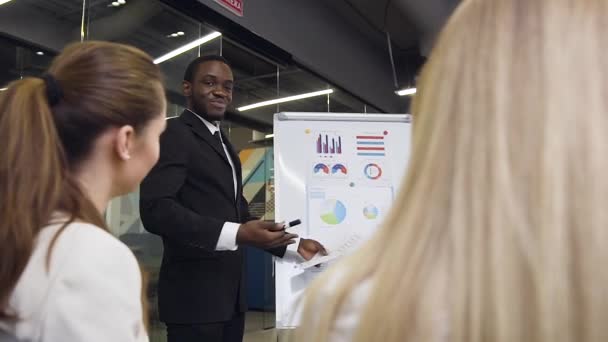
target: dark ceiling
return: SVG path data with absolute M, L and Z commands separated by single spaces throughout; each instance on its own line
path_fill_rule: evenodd
M 387 32 L 390 36 L 391 45 L 395 60 L 397 80 L 400 86 L 412 84 L 418 70 L 424 61 L 425 50 L 458 0 L 333 0 L 326 3 L 344 17 L 351 26 L 372 41 L 376 48 L 385 50 L 388 58 Z M 118 41 L 136 46 L 156 57 L 161 55 L 210 32 L 210 28 L 154 0 L 129 0 L 125 6 L 112 7 L 109 0 L 88 1 L 84 14 L 87 39 Z M 22 76 L 40 74 L 48 65 L 53 54 L 69 41 L 79 41 L 83 15 L 82 0 L 19 0 L 0 7 L 0 12 L 11 13 L 16 25 L 25 31 L 31 26 L 42 25 L 52 26 L 43 29 L 48 36 L 47 41 L 16 43 L 15 37 L 0 38 L 0 85 Z M 237 82 L 234 107 L 279 97 L 304 93 L 333 87 L 311 73 L 292 65 L 278 65 L 255 54 L 234 41 L 223 38 L 204 45 L 201 49 L 200 54 L 222 53 L 232 64 Z M 321 111 L 348 112 L 377 111 L 373 106 L 365 104 L 340 89 L 330 96 L 329 107 L 325 96 L 249 111 L 243 115 L 265 122 L 271 122 L 272 114 L 278 111 Z M 199 54 L 197 48 L 160 65 L 167 77 L 167 87 L 173 100 L 179 102 L 181 76 L 188 62 Z M 182 36 L 170 38 L 166 36 L 177 31 L 185 32 Z M 35 55 L 38 50 L 46 51 L 44 56 Z M 280 76 L 277 81 L 277 68 Z M 29 22 L 22 17 L 30 18 Z
M 429 53 L 436 36 L 451 13 L 461 0 L 336 0 L 327 2 L 355 27 L 379 48 L 389 53 L 387 37 L 390 39 L 395 68 L 398 87 L 413 85 L 417 74 Z
M 102 1 L 88 1 L 85 19 L 88 39 L 118 41 L 136 46 L 157 57 L 212 31 L 211 29 L 169 8 L 158 1 L 142 0 L 129 0 L 126 5 L 117 8 L 109 6 L 110 0 Z M 270 99 L 325 89 L 331 86 L 319 78 L 295 66 L 277 65 L 262 58 L 232 41 L 222 38 L 202 46 L 201 54 L 223 54 L 232 64 L 237 82 L 234 107 Z M 0 11 L 13 11 L 17 22 L 20 14 L 33 18 L 42 18 L 57 24 L 47 30 L 55 30 L 65 43 L 79 40 L 83 9 L 80 0 L 19 0 L 0 7 Z M 47 67 L 51 56 L 58 51 L 48 48 L 45 56 L 36 55 L 36 45 L 26 41 L 20 46 L 16 45 L 14 39 L 0 39 L 1 56 L 0 83 L 4 84 L 18 77 L 39 74 Z M 269 123 L 277 109 L 285 111 L 328 111 L 327 97 L 302 100 L 297 102 L 247 111 L 243 115 Z M 179 103 L 181 77 L 188 62 L 198 55 L 198 48 L 161 64 L 167 79 L 167 89 L 173 94 L 172 99 Z M 371 106 L 367 106 L 343 91 L 336 89 L 336 93 L 331 95 L 329 110 L 337 112 L 360 112 L 364 110 L 377 111 Z M 179 31 L 185 32 L 181 37 L 166 37 L 170 34 Z M 277 67 L 280 75 L 277 83 Z

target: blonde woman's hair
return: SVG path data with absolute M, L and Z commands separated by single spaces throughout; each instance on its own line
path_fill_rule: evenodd
M 390 214 L 376 236 L 365 247 L 339 264 L 341 276 L 328 297 L 328 283 L 337 278 L 335 271 L 324 274 L 310 288 L 299 341 L 326 341 L 343 304 L 355 287 L 367 278 L 372 286 L 355 333 L 355 342 L 389 341 L 511 342 L 608 341 L 608 140 L 608 0 L 465 0 L 450 18 L 422 72 L 413 106 L 414 121 L 413 148 L 407 177 Z

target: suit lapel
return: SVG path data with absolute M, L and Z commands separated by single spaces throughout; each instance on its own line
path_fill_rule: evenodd
M 200 138 L 206 143 L 211 146 L 216 153 L 220 156 L 230 168 L 230 165 L 225 152 L 219 141 L 211 133 L 205 124 L 194 114 L 185 109 L 180 118 L 193 130 L 194 134 Z M 222 134 L 222 138 L 234 165 L 237 183 L 236 181 L 237 188 L 236 191 L 237 202 L 242 193 L 242 173 L 240 159 L 230 142 L 222 130 L 220 130 L 220 134 Z
M 221 144 L 211 133 L 205 124 L 195 115 L 191 111 L 185 110 L 180 117 L 184 120 L 185 123 L 191 127 L 195 135 L 199 137 L 206 143 L 211 146 L 216 153 L 229 165 L 229 162 Z

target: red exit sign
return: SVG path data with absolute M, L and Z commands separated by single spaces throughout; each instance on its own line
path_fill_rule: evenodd
M 242 17 L 243 15 L 243 4 L 244 0 L 216 0 L 214 1 L 218 3 L 236 15 Z

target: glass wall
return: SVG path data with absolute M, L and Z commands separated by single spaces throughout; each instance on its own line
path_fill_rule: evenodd
M 16 0 L 0 6 L 0 91 L 9 82 L 23 77 L 41 75 L 49 65 L 52 59 L 66 44 L 88 40 L 106 40 L 134 45 L 156 58 L 221 29 L 210 27 L 170 8 L 158 0 L 44 0 Z M 233 102 L 223 126 L 237 150 L 263 148 L 263 162 L 267 164 L 272 162 L 271 150 L 264 148 L 272 144 L 272 120 L 275 113 L 284 111 L 311 112 L 379 112 L 373 106 L 364 103 L 312 73 L 296 65 L 280 64 L 242 46 L 238 41 L 221 36 L 160 63 L 164 75 L 169 105 L 167 116 L 178 116 L 183 110 L 185 101 L 181 93 L 181 83 L 187 64 L 197 56 L 209 54 L 223 55 L 231 62 L 236 82 Z M 141 222 L 138 211 L 139 191 L 113 200 L 107 208 L 106 218 L 113 234 L 130 247 L 148 272 L 151 327 L 151 341 L 165 341 L 164 327 L 158 320 L 156 308 L 156 286 L 162 254 L 161 238 L 146 232 Z M 264 101 L 323 90 L 333 89 L 333 93 L 285 103 L 245 110 L 239 108 Z M 271 312 L 269 316 L 254 316 L 266 328 L 272 326 L 274 319 Z M 267 175 L 269 188 L 262 191 L 268 196 L 272 196 L 272 175 Z M 272 269 L 265 266 L 262 270 L 266 278 L 271 277 Z M 267 173 L 272 171 L 271 165 L 264 165 Z M 249 172 L 252 166 L 243 170 Z M 270 198 L 264 202 L 273 203 Z M 273 296 L 272 292 L 263 296 Z

